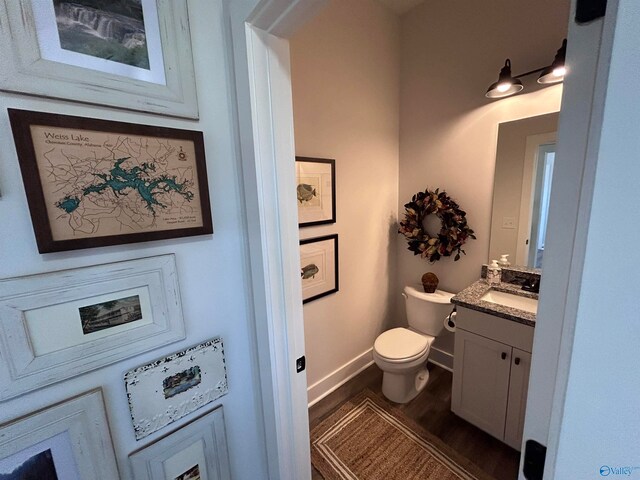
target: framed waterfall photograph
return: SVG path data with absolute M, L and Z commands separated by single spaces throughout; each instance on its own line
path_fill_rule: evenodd
M 195 80 L 186 0 L 0 0 L 0 48 L 0 54 L 7 60 L 0 71 L 0 89 L 10 91 L 182 117 L 198 118 Z
M 323 297 L 339 291 L 338 234 L 333 234 L 325 236 L 307 239 L 300 241 L 300 260 L 303 304 Z
M 29 111 L 9 109 L 9 114 L 39 253 L 45 253 L 208 234 L 213 232 L 202 132 Z
M 335 160 L 304 157 L 296 157 L 296 189 L 298 212 L 299 227 L 304 227 L 336 223 L 336 189 Z

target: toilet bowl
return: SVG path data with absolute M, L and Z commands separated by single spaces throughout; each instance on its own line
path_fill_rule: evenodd
M 429 374 L 426 365 L 431 345 L 435 339 L 443 330 L 443 319 L 450 311 L 452 307 L 450 301 L 454 294 L 438 290 L 434 293 L 424 293 L 413 287 L 406 286 L 403 295 L 406 299 L 408 328 L 400 327 L 385 331 L 376 338 L 373 348 L 373 357 L 376 364 L 383 372 L 382 393 L 390 400 L 397 403 L 407 403 L 417 396 L 427 385 Z

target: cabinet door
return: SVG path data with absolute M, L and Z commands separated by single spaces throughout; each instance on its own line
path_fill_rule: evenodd
M 463 330 L 457 329 L 455 343 L 452 400 L 452 411 L 461 417 L 497 438 L 503 441 L 508 397 L 511 356 L 512 347 Z
M 505 443 L 519 451 L 520 451 L 525 417 L 525 413 L 531 361 L 531 354 L 515 348 L 513 348 L 512 354 L 510 380 L 509 394 L 505 430 Z

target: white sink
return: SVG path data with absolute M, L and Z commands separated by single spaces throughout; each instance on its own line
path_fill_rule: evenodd
M 521 310 L 535 314 L 537 313 L 538 300 L 531 298 L 491 289 L 479 299 L 481 300 Z

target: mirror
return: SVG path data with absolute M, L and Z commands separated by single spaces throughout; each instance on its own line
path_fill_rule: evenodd
M 543 254 L 555 152 L 558 112 L 500 124 L 498 133 L 489 255 L 489 262 L 493 259 L 499 259 L 501 254 L 509 254 L 510 264 L 541 268 Z

